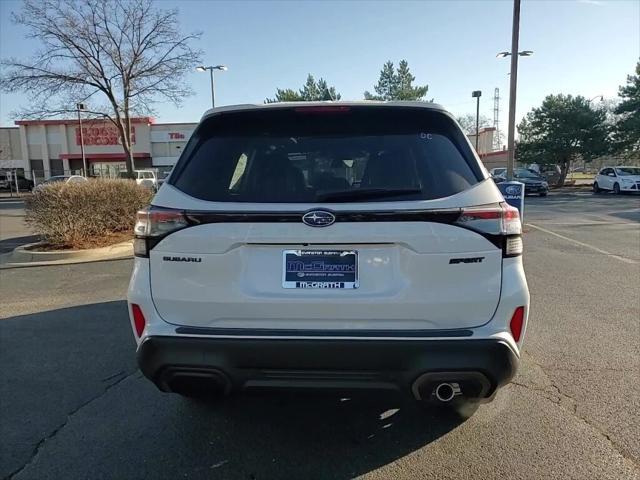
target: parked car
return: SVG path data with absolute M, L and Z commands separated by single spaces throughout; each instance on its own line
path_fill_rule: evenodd
M 529 312 L 529 294 L 522 261 L 521 221 L 517 210 L 505 203 L 496 185 L 486 174 L 453 117 L 441 107 L 425 102 L 341 103 L 306 103 L 229 106 L 210 110 L 203 117 L 173 171 L 148 208 L 138 213 L 135 228 L 135 263 L 128 291 L 128 306 L 141 372 L 161 390 L 194 397 L 257 389 L 290 388 L 350 390 L 395 390 L 421 402 L 451 405 L 487 401 L 515 375 Z
M 169 177 L 171 173 L 171 170 L 166 170 L 168 171 L 161 172 L 157 180 L 157 188 L 159 189 Z
M 156 174 L 153 170 L 135 170 L 134 173 L 137 184 L 151 189 L 155 191 L 158 189 L 158 182 Z
M 616 194 L 625 193 L 640 192 L 640 167 L 628 166 L 619 166 L 615 167 L 603 167 L 594 179 L 593 189 L 596 194 L 602 191 L 612 191 Z
M 525 194 L 537 194 L 541 196 L 545 196 L 548 194 L 549 186 L 546 180 L 534 171 L 523 168 L 516 168 L 514 171 L 514 179 L 525 184 Z M 505 171 L 502 175 L 492 177 L 496 183 L 500 183 L 506 180 L 506 168 Z
M 8 190 L 10 187 L 10 182 L 11 178 L 10 176 L 10 172 L 0 172 L 0 190 Z
M 37 191 L 38 189 L 42 188 L 47 185 L 63 182 L 66 183 L 79 183 L 89 181 L 86 177 L 78 175 L 57 175 L 48 178 L 48 179 L 40 183 L 33 187 L 33 191 Z
M 24 176 L 19 173 L 14 177 L 13 173 L 9 171 L 0 172 L 0 190 L 7 190 L 16 191 L 16 182 L 17 184 L 17 188 L 21 191 L 30 191 L 33 187 L 33 181 L 24 177 Z
M 61 182 L 68 183 L 79 183 L 89 181 L 86 177 L 78 175 L 55 175 L 57 176 L 52 176 L 46 180 L 38 184 L 35 189 L 41 188 L 43 186 Z
M 495 167 L 497 168 L 492 168 L 490 171 L 490 175 L 493 177 L 503 177 L 506 175 L 506 171 L 507 169 L 503 167 Z

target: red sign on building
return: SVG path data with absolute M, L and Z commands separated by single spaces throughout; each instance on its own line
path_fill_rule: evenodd
M 102 125 L 100 126 L 88 126 L 82 128 L 83 138 L 83 142 L 85 146 L 92 146 L 117 145 L 121 144 L 118 130 L 113 125 Z M 75 128 L 76 140 L 76 145 L 81 145 L 80 128 Z M 131 125 L 131 143 L 136 144 L 135 133 L 135 127 Z

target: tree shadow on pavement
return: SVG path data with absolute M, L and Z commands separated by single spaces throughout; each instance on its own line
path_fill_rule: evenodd
M 628 211 L 614 212 L 610 213 L 610 215 L 621 219 L 626 220 L 633 222 L 640 222 L 640 199 L 638 199 L 638 203 L 636 206 L 639 210 Z
M 424 410 L 414 403 L 390 397 L 381 399 L 376 396 L 346 400 L 335 397 L 285 394 L 235 397 L 217 402 L 196 401 L 160 392 L 136 370 L 134 345 L 125 301 L 118 301 L 67 308 L 0 320 L 0 361 L 5 372 L 0 380 L 0 415 L 3 420 L 0 432 L 5 446 L 0 455 L 0 478 L 18 470 L 26 478 L 137 478 L 312 479 L 345 479 L 364 474 L 402 458 L 445 435 L 465 421 L 450 411 Z
M 30 235 L 24 236 L 11 238 L 0 240 L 0 254 L 7 253 L 12 251 L 16 248 L 23 245 L 30 243 L 34 243 L 40 240 L 40 235 Z

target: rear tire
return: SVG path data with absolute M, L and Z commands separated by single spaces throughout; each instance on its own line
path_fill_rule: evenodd
M 593 192 L 596 194 L 598 194 L 602 191 L 601 190 L 597 182 L 594 182 L 593 187 Z
M 621 193 L 619 184 L 617 183 L 615 183 L 613 187 L 613 190 L 614 194 L 619 195 Z

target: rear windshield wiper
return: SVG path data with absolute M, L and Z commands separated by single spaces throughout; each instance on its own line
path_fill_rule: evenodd
M 317 195 L 317 201 L 321 202 L 326 201 L 353 200 L 363 200 L 375 198 L 391 197 L 400 195 L 422 193 L 422 190 L 418 188 L 394 189 L 371 188 L 369 189 L 354 189 L 342 191 L 329 192 Z

